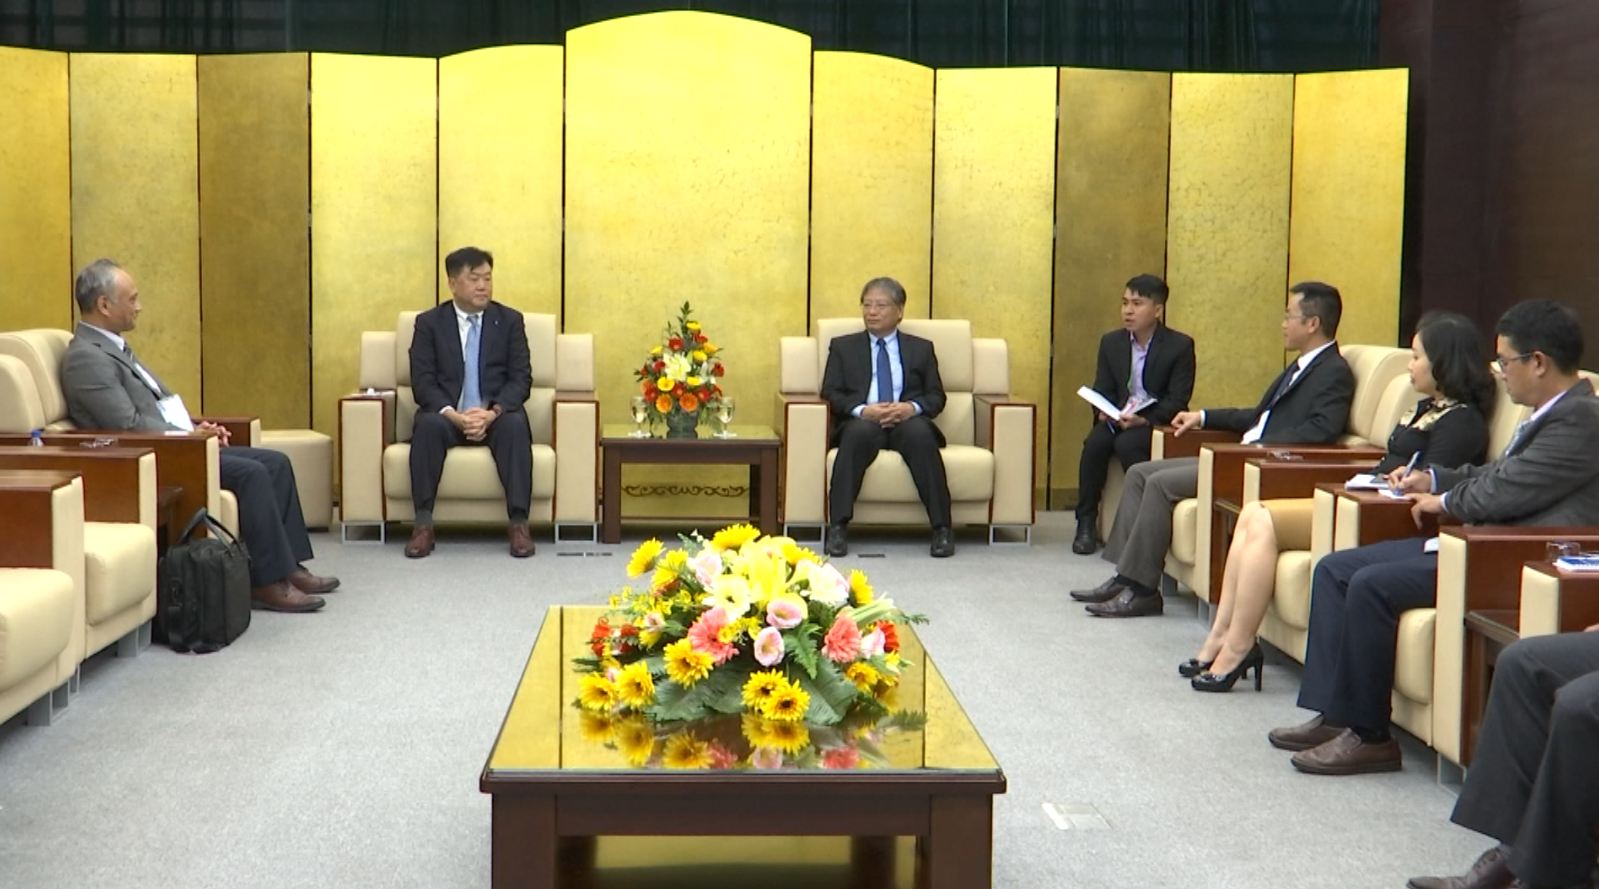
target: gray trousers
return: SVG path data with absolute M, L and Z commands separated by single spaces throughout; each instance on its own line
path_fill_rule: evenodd
M 1599 697 L 1599 632 L 1562 634 L 1524 639 L 1507 648 L 1498 660 L 1474 758 L 1452 816 L 1454 822 L 1512 845 L 1511 870 L 1523 883 L 1567 886 L 1585 883 L 1594 867 L 1596 850 L 1594 832 L 1599 822 Z
M 1115 563 L 1119 574 L 1152 589 L 1158 589 L 1171 542 L 1174 509 L 1179 502 L 1197 496 L 1198 457 L 1185 457 L 1142 463 L 1127 471 L 1116 519 L 1101 557 Z

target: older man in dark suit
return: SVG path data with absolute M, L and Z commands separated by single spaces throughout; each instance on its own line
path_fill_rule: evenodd
M 133 330 L 142 308 L 134 278 L 114 262 L 104 258 L 88 265 L 76 278 L 75 295 L 81 318 L 63 361 L 59 377 L 72 421 L 81 428 L 141 431 L 202 431 L 217 436 L 227 446 L 227 430 L 207 422 L 195 424 L 183 404 L 136 356 L 123 335 Z M 291 464 L 284 454 L 266 449 L 228 446 L 219 455 L 220 486 L 237 495 L 241 535 L 249 553 L 253 606 L 283 612 L 315 611 L 326 603 L 318 594 L 332 592 L 339 584 L 338 578 L 313 576 L 302 565 L 313 557 Z
M 847 527 L 866 471 L 883 447 L 898 451 L 909 469 L 934 531 L 930 551 L 933 557 L 949 557 L 955 552 L 951 530 L 951 501 L 940 449 L 946 440 L 932 420 L 942 411 L 946 401 L 932 342 L 898 330 L 907 296 L 902 284 L 887 277 L 868 281 L 860 298 L 866 330 L 834 338 L 830 344 L 820 393 L 829 402 L 834 420 L 833 442 L 837 449 L 829 492 L 829 524 L 826 547 L 829 556 L 847 555 Z
M 1578 376 L 1584 338 L 1572 310 L 1547 299 L 1513 305 L 1497 323 L 1497 369 L 1513 402 L 1535 409 L 1499 458 L 1485 465 L 1412 472 L 1396 482 L 1413 497 L 1418 527 L 1422 516 L 1447 514 L 1469 524 L 1588 525 L 1599 523 L 1599 461 L 1593 460 L 1593 442 L 1599 439 L 1599 402 L 1590 383 Z M 1405 611 L 1436 604 L 1437 543 L 1418 537 L 1365 546 L 1325 556 L 1314 571 L 1307 652 L 1298 704 L 1320 714 L 1304 724 L 1273 730 L 1268 737 L 1274 747 L 1296 751 L 1292 764 L 1306 773 L 1340 775 L 1399 770 L 1401 753 L 1389 731 L 1398 621 Z
M 532 470 L 531 435 L 524 406 L 531 390 L 531 365 L 523 314 L 493 301 L 493 255 L 473 246 L 451 252 L 444 261 L 452 300 L 417 316 L 409 355 L 412 385 L 417 403 L 410 453 L 411 487 L 416 520 L 404 554 L 411 558 L 426 557 L 435 547 L 433 509 L 448 450 L 453 447 L 486 445 L 491 451 L 507 501 L 509 554 L 520 559 L 533 555 L 535 548 L 527 523 L 531 499 Z
M 1174 434 L 1180 436 L 1189 428 L 1214 428 L 1243 432 L 1243 443 L 1325 443 L 1333 441 L 1345 430 L 1354 389 L 1354 378 L 1335 341 L 1343 305 L 1337 288 L 1321 282 L 1302 282 L 1291 287 L 1282 324 L 1284 346 L 1300 354 L 1274 381 L 1256 407 L 1179 412 L 1173 419 Z M 1071 598 L 1085 602 L 1088 613 L 1102 617 L 1136 617 L 1162 614 L 1163 604 L 1158 588 L 1171 538 L 1174 507 L 1179 501 L 1196 496 L 1198 481 L 1198 457 L 1187 457 L 1140 464 L 1128 473 L 1117 515 L 1103 557 L 1117 564 L 1117 573 L 1094 589 L 1071 591 Z

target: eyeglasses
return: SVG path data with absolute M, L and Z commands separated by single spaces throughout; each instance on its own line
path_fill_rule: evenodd
M 888 310 L 896 307 L 896 303 L 889 301 L 864 301 L 860 304 L 864 310 Z
M 1536 350 L 1512 356 L 1496 358 L 1491 364 L 1492 370 L 1498 375 L 1503 376 L 1506 372 L 1506 364 L 1512 362 L 1519 362 L 1529 360 L 1537 354 Z
M 1284 313 L 1283 318 L 1284 322 L 1292 321 L 1303 322 L 1307 316 L 1301 315 L 1297 315 L 1288 313 Z

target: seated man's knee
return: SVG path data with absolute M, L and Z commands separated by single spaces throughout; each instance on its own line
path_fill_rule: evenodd
M 1566 726 L 1581 726 L 1599 724 L 1599 674 L 1590 674 L 1568 682 L 1556 691 L 1551 714 L 1551 732 L 1557 731 Z
M 413 437 L 425 434 L 434 435 L 447 434 L 454 429 L 454 424 L 446 417 L 442 413 L 430 411 L 416 413 L 413 425 Z

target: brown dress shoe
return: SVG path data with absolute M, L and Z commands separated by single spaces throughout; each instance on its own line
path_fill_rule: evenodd
M 1069 592 L 1069 597 L 1076 601 L 1088 603 L 1099 603 L 1109 601 L 1128 588 L 1118 579 L 1118 575 L 1114 575 L 1096 587 L 1084 590 L 1073 590 Z
M 1303 772 L 1324 775 L 1347 775 L 1397 771 L 1403 766 L 1398 742 L 1391 739 L 1379 742 L 1364 741 L 1351 729 L 1345 729 L 1333 739 L 1317 747 L 1296 753 L 1291 759 L 1292 766 Z
M 1309 721 L 1295 726 L 1273 729 L 1268 734 L 1268 739 L 1272 746 L 1282 750 L 1295 751 L 1310 750 L 1331 740 L 1343 731 L 1343 727 L 1326 724 L 1323 717 L 1319 715 Z
M 508 528 L 509 552 L 514 558 L 526 558 L 532 556 L 535 551 L 535 545 L 528 527 L 526 523 L 519 522 L 510 524 Z
M 331 593 L 339 587 L 341 581 L 336 577 L 325 577 L 314 575 L 302 567 L 291 572 L 287 579 L 289 583 L 302 592 L 314 595 Z
M 1119 617 L 1157 616 L 1163 614 L 1163 597 L 1159 594 L 1138 596 L 1131 588 L 1125 588 L 1114 598 L 1105 602 L 1085 605 L 1085 610 L 1092 615 L 1102 617 Z
M 435 543 L 435 535 L 433 526 L 414 526 L 409 541 L 405 549 L 405 554 L 407 558 L 417 559 L 426 557 L 433 551 Z
M 1500 844 L 1484 852 L 1465 875 L 1460 876 L 1440 877 L 1415 877 L 1406 882 L 1408 889 L 1507 889 L 1514 883 L 1514 877 L 1508 867 L 1509 847 Z
M 322 608 L 326 601 L 320 597 L 307 595 L 285 580 L 280 582 L 252 589 L 251 594 L 253 608 L 280 612 L 297 613 L 311 612 Z

